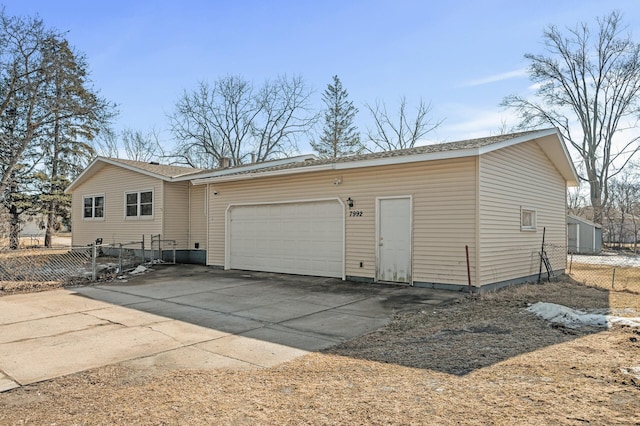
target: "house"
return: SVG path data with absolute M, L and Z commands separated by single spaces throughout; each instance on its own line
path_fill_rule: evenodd
M 571 215 L 567 215 L 568 252 L 579 254 L 597 254 L 601 252 L 602 246 L 602 227 L 599 225 L 577 216 Z
M 317 159 L 310 155 L 252 165 L 205 171 L 98 157 L 67 189 L 73 194 L 73 244 L 85 245 L 98 238 L 113 242 L 130 240 L 140 234 L 163 234 L 163 238 L 176 240 L 185 257 L 214 267 L 333 277 L 357 281 L 399 283 L 458 290 L 470 284 L 475 288 L 489 289 L 538 278 L 543 229 L 546 243 L 562 248 L 562 254 L 550 259 L 554 270 L 561 273 L 566 267 L 566 187 L 577 185 L 577 176 L 563 140 L 555 128 L 333 159 Z

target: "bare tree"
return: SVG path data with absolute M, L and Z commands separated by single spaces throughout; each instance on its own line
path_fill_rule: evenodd
M 100 132 L 97 138 L 93 142 L 93 146 L 96 154 L 101 156 L 108 157 L 118 158 L 120 155 L 119 151 L 118 134 L 113 129 L 109 128 L 103 128 Z
M 574 188 L 568 188 L 567 193 L 567 208 L 569 213 L 587 219 L 591 220 L 592 218 L 588 213 L 587 209 L 588 203 L 587 197 L 585 195 L 583 186 L 579 185 L 578 187 Z
M 30 203 L 47 216 L 45 245 L 50 246 L 52 231 L 58 216 L 68 214 L 70 198 L 62 192 L 93 154 L 92 146 L 88 142 L 98 131 L 98 122 L 102 122 L 111 117 L 108 104 L 91 91 L 85 57 L 73 51 L 61 34 L 46 28 L 39 18 L 8 17 L 2 8 L 0 12 L 0 197 L 10 204 L 8 208 L 17 214 L 31 210 Z M 24 192 L 26 183 L 39 191 L 35 200 Z M 11 230 L 17 235 L 19 229 L 15 227 Z
M 146 134 L 138 130 L 128 128 L 122 131 L 121 136 L 124 150 L 128 159 L 145 162 L 154 161 L 165 155 L 160 143 L 158 131 L 153 130 Z
M 432 110 L 431 104 L 426 104 L 421 99 L 416 109 L 414 118 L 410 118 L 407 105 L 406 96 L 401 97 L 397 117 L 393 117 L 388 113 L 386 105 L 383 101 L 376 101 L 375 105 L 366 104 L 366 107 L 369 111 L 374 121 L 375 129 L 368 129 L 367 134 L 368 139 L 373 145 L 373 151 L 387 151 L 414 147 L 417 142 L 430 132 L 434 130 L 441 125 L 444 120 L 433 121 L 429 116 Z
M 585 22 L 572 29 L 567 29 L 567 36 L 555 26 L 548 27 L 542 35 L 547 55 L 525 54 L 530 63 L 529 68 L 530 77 L 537 86 L 536 97 L 531 99 L 517 95 L 507 96 L 502 104 L 519 112 L 522 128 L 532 128 L 542 125 L 550 125 L 558 128 L 564 137 L 576 151 L 584 164 L 585 173 L 579 177 L 590 185 L 590 202 L 593 208 L 595 223 L 602 223 L 602 212 L 609 199 L 608 185 L 609 179 L 620 173 L 640 148 L 638 137 L 626 137 L 620 133 L 628 126 L 634 127 L 640 113 L 640 45 L 634 43 L 630 36 L 623 33 L 621 13 L 615 12 L 597 20 L 598 30 L 595 36 Z M 621 143 L 615 144 L 617 138 Z
M 245 164 L 250 157 L 259 162 L 276 157 L 289 155 L 297 149 L 297 137 L 308 132 L 316 119 L 307 108 L 311 92 L 300 77 L 289 78 L 282 76 L 273 81 L 267 81 L 260 89 L 255 89 L 252 83 L 238 76 L 227 76 L 217 80 L 213 85 L 203 82 L 199 83 L 198 88 L 190 92 L 185 91 L 176 104 L 175 111 L 170 117 L 173 135 L 178 139 L 178 145 L 172 155 L 179 162 L 195 167 L 206 167 L 212 164 L 220 164 L 223 158 L 228 158 L 233 165 Z
M 629 167 L 609 182 L 609 190 L 610 202 L 607 209 L 607 219 L 610 221 L 609 228 L 616 237 L 619 245 L 627 242 L 636 242 L 638 231 L 637 213 L 640 208 L 640 178 L 635 167 L 629 168 Z
M 40 128 L 54 119 L 54 112 L 47 107 L 46 93 L 42 90 L 47 78 L 46 64 L 43 60 L 45 42 L 56 34 L 48 30 L 40 19 L 12 17 L 6 15 L 3 7 L 0 11 L 0 197 L 4 193 L 11 180 L 15 178 L 14 171 L 32 148 Z

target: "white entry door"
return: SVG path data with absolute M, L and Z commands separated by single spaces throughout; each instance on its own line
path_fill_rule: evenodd
M 401 198 L 384 198 L 378 199 L 378 253 L 377 280 L 402 283 L 411 283 L 411 198 L 406 196 Z

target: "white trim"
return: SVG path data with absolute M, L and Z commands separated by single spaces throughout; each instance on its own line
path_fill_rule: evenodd
M 124 221 L 139 220 L 154 220 L 156 212 L 156 196 L 155 191 L 152 187 L 151 189 L 134 190 L 124 191 Z M 141 199 L 140 194 L 147 192 L 152 192 L 152 200 L 151 204 L 152 208 L 152 215 L 141 215 Z M 137 216 L 127 216 L 127 194 L 133 194 L 138 194 L 137 199 Z
M 194 243 L 193 239 L 192 226 L 192 200 L 191 193 L 192 185 L 189 184 L 188 187 L 188 249 L 190 250 Z
M 477 156 L 475 164 L 476 169 L 475 172 L 476 183 L 475 181 L 476 201 L 474 243 L 475 256 L 474 257 L 474 273 L 472 276 L 472 286 L 481 287 L 482 285 L 482 280 L 481 269 L 479 266 L 481 262 L 482 247 L 481 240 L 481 223 L 480 219 L 482 214 L 481 197 L 481 182 L 480 178 L 481 172 L 481 165 L 482 159 Z
M 218 170 L 214 170 L 209 172 L 199 172 L 199 174 L 203 176 L 195 179 L 203 179 L 213 177 L 223 176 L 236 173 L 249 171 L 289 164 L 303 162 L 309 160 L 318 160 L 317 156 L 313 154 L 306 154 L 287 158 L 272 160 L 267 160 L 267 161 Z M 194 179 L 193 175 L 182 179 Z
M 245 180 L 269 176 L 276 176 L 294 174 L 311 172 L 329 170 L 335 169 L 335 164 L 323 164 L 325 165 L 310 166 L 288 169 L 269 171 L 271 172 L 255 173 L 249 173 L 235 174 L 228 176 L 224 176 L 216 177 L 216 176 L 205 178 L 192 179 L 191 183 L 194 185 L 198 185 L 234 181 Z M 234 169 L 234 173 L 238 172 Z
M 376 262 L 375 267 L 374 282 L 380 282 L 379 277 L 380 251 L 379 238 L 380 240 L 380 203 L 382 200 L 397 199 L 409 199 L 409 229 L 410 233 L 409 250 L 409 273 L 411 278 L 408 284 L 412 286 L 414 281 L 413 278 L 413 195 L 398 195 L 396 196 L 386 196 L 376 197 L 375 208 L 376 208 L 375 221 L 375 230 Z
M 343 211 L 342 218 L 342 280 L 346 280 L 346 206 L 340 197 L 332 197 L 328 198 L 304 199 L 279 201 L 259 202 L 238 203 L 228 204 L 225 210 L 225 226 L 224 269 L 229 271 L 230 267 L 230 212 L 232 208 L 246 206 L 268 205 L 289 204 L 312 203 L 331 201 L 337 201 L 341 206 Z
M 537 231 L 537 210 L 535 209 L 524 206 L 520 206 L 520 230 L 523 232 L 533 232 Z M 532 214 L 532 226 L 527 226 L 523 225 L 523 216 L 524 212 Z
M 537 132 L 490 144 L 482 147 L 417 154 L 411 155 L 397 156 L 340 162 L 310 166 L 304 166 L 278 170 L 267 171 L 260 173 L 238 173 L 240 169 L 231 169 L 227 172 L 228 176 L 213 175 L 201 178 L 191 177 L 193 186 L 209 183 L 235 181 L 266 177 L 287 175 L 329 170 L 341 170 L 411 163 L 479 156 L 503 148 L 549 136 L 556 135 L 563 151 L 566 155 L 567 162 L 570 167 L 572 176 L 577 182 L 577 175 L 574 167 L 562 138 L 557 129 L 545 129 Z
M 580 224 L 578 223 L 576 223 L 576 251 L 577 253 L 581 253 L 580 238 Z
M 70 193 L 90 172 L 98 163 L 103 163 L 119 167 L 168 182 L 176 182 L 194 179 L 193 175 L 198 174 L 204 178 L 215 176 L 221 176 L 244 171 L 270 167 L 299 162 L 303 162 L 307 160 L 314 160 L 318 158 L 315 154 L 306 154 L 293 157 L 273 160 L 220 170 L 215 170 L 209 171 L 196 169 L 190 170 L 186 170 L 182 173 L 174 176 L 168 176 L 156 173 L 106 157 L 98 157 L 91 162 L 66 189 L 64 193 Z
M 205 265 L 209 265 L 208 261 L 208 257 L 210 253 L 210 237 L 209 210 L 210 212 L 209 205 L 209 197 L 210 185 L 207 184 L 204 199 L 205 206 L 204 207 L 204 215 L 206 223 L 205 227 L 206 231 L 206 244 L 205 251 L 206 249 L 205 260 Z
M 97 193 L 93 194 L 82 195 L 82 212 L 81 216 L 83 221 L 93 222 L 104 221 L 106 216 L 106 197 L 105 193 Z M 103 203 L 102 210 L 103 208 L 103 213 L 102 217 L 95 217 L 95 198 L 98 197 L 103 197 Z M 92 198 L 94 201 L 92 201 L 92 217 L 88 218 L 84 217 L 84 208 L 85 210 L 84 201 L 87 198 Z

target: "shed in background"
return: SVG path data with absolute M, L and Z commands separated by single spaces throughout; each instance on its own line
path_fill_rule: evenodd
M 589 254 L 597 254 L 601 252 L 602 246 L 602 229 L 601 225 L 596 224 L 583 218 L 571 215 L 567 215 L 567 234 L 568 240 L 567 244 L 569 253 Z

